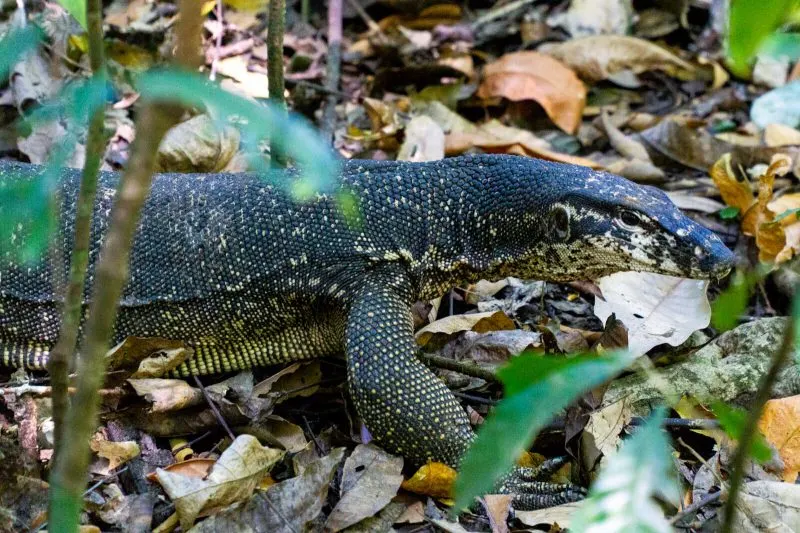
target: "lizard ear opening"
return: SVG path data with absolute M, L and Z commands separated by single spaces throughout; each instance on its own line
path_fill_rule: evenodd
M 563 206 L 555 206 L 550 213 L 550 223 L 552 234 L 558 242 L 566 242 L 570 237 L 570 218 L 569 213 Z

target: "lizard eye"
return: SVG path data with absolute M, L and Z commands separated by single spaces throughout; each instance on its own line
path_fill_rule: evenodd
M 569 213 L 565 208 L 558 206 L 553 209 L 550 214 L 550 221 L 553 233 L 553 234 L 558 241 L 567 241 L 570 236 L 570 218 Z
M 622 210 L 616 220 L 617 224 L 623 229 L 634 232 L 641 232 L 645 229 L 641 226 L 642 220 L 639 214 L 629 210 Z

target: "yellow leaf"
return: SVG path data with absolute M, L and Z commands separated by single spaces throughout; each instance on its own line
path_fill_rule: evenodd
M 408 491 L 437 498 L 451 498 L 452 487 L 457 474 L 455 470 L 449 466 L 438 462 L 431 462 L 418 469 L 412 477 L 402 482 L 401 487 Z
M 800 395 L 768 401 L 758 424 L 759 431 L 765 436 L 766 440 L 776 448 L 784 463 L 783 479 L 787 482 L 794 483 L 800 470 Z
M 736 174 L 731 167 L 731 154 L 729 153 L 721 157 L 712 167 L 710 172 L 711 177 L 718 188 L 724 202 L 729 206 L 738 208 L 743 215 L 746 215 L 747 211 L 755 202 L 750 183 L 745 179 L 739 180 Z M 746 228 L 743 222 L 743 233 L 750 235 L 754 234 L 754 229 Z

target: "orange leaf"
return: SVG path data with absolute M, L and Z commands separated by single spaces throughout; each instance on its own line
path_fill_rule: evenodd
M 714 164 L 710 170 L 711 177 L 718 188 L 724 202 L 729 206 L 738 208 L 745 218 L 748 210 L 755 202 L 750 183 L 745 179 L 739 180 L 736 174 L 731 167 L 731 154 L 729 153 L 724 155 Z M 748 235 L 753 235 L 754 229 L 746 227 L 743 221 L 742 228 L 744 233 Z
M 430 496 L 437 498 L 451 498 L 452 487 L 457 474 L 454 469 L 444 464 L 436 462 L 431 462 L 420 467 L 410 479 L 403 481 L 401 487 L 406 490 L 420 494 Z
M 759 250 L 759 261 L 774 261 L 786 246 L 786 239 L 782 226 L 773 222 L 775 215 L 767 206 L 772 197 L 775 177 L 784 175 L 791 170 L 791 160 L 787 155 L 777 154 L 772 157 L 771 162 L 767 170 L 759 179 L 758 197 L 756 207 L 756 243 Z
M 558 60 L 550 56 L 532 51 L 523 51 L 505 55 L 495 62 L 487 64 L 484 70 L 484 79 L 478 91 L 478 97 L 486 99 L 500 96 L 512 101 L 533 100 L 539 103 L 554 123 L 567 133 L 574 133 L 580 124 L 582 113 L 586 100 L 586 88 L 574 72 Z
M 766 403 L 764 411 L 759 421 L 758 429 L 765 436 L 766 440 L 776 448 L 784 463 L 783 479 L 787 482 L 794 483 L 800 469 L 800 395 L 772 400 Z

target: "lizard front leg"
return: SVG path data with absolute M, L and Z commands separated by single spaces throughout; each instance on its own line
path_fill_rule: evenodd
M 416 356 L 417 347 L 413 335 L 410 283 L 401 269 L 387 269 L 370 275 L 358 290 L 350 308 L 345 337 L 347 358 L 349 390 L 359 414 L 377 442 L 389 451 L 404 456 L 412 465 L 420 465 L 430 460 L 442 462 L 456 468 L 474 437 L 467 415 L 451 392 Z M 517 508 L 544 507 L 581 499 L 585 491 L 573 486 L 534 481 L 531 469 L 516 469 L 499 482 L 498 491 L 514 493 Z

